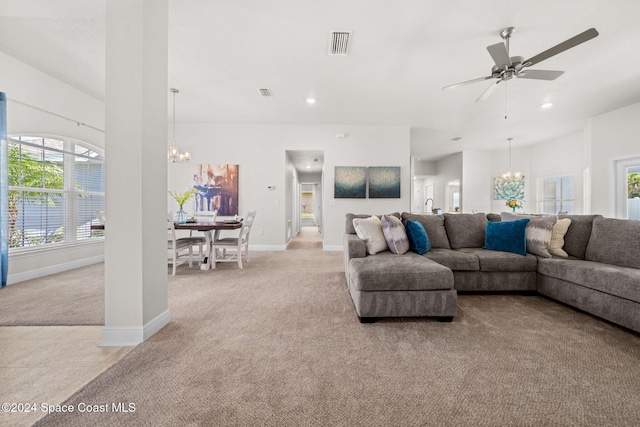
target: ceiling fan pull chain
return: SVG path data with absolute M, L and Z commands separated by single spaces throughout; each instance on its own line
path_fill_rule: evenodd
M 508 85 L 506 81 L 504 85 L 505 91 L 504 89 L 505 97 L 505 103 L 504 101 L 505 109 L 505 121 L 507 118 L 507 87 Z

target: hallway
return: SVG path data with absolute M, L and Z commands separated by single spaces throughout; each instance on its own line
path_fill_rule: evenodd
M 287 250 L 308 249 L 323 249 L 322 234 L 318 230 L 318 226 L 302 226 L 300 232 L 291 240 L 287 246 Z

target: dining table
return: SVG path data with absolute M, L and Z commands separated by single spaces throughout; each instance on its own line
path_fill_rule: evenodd
M 226 221 L 200 221 L 179 223 L 175 223 L 175 230 L 184 230 L 199 231 L 204 233 L 208 250 L 207 262 L 202 264 L 201 265 L 201 270 L 215 269 L 215 253 L 212 249 L 213 244 L 219 237 L 220 231 L 227 230 L 234 230 L 242 227 L 242 220 L 230 220 Z
M 175 230 L 181 230 L 200 231 L 205 235 L 206 243 L 208 250 L 207 262 L 200 265 L 201 270 L 215 269 L 215 254 L 212 250 L 212 243 L 219 238 L 220 231 L 227 230 L 234 230 L 242 227 L 242 219 L 239 220 L 209 221 L 179 222 L 174 223 Z M 93 230 L 105 230 L 105 224 L 91 224 L 90 229 Z

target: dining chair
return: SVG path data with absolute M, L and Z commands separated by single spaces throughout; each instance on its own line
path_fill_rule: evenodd
M 214 257 L 213 262 L 237 262 L 239 268 L 243 268 L 242 261 L 242 252 L 244 248 L 246 261 L 250 262 L 248 249 L 250 232 L 254 222 L 257 211 L 249 211 L 246 218 L 242 221 L 242 225 L 239 232 L 238 237 L 230 237 L 214 240 L 212 244 L 212 253 Z M 227 250 L 232 251 L 236 251 L 231 253 L 227 257 Z
M 206 245 L 207 241 L 206 237 L 201 233 L 201 235 L 194 235 L 194 231 L 198 230 L 190 230 L 189 236 L 182 237 L 178 238 L 178 240 L 191 242 L 192 246 L 198 246 L 198 255 L 200 262 L 204 262 L 205 258 L 209 254 L 210 250 L 208 247 L 206 250 L 206 254 L 204 249 Z M 212 211 L 198 211 L 194 213 L 194 218 L 198 221 L 211 222 L 215 222 L 217 214 L 217 210 Z
M 168 230 L 167 249 L 171 251 L 172 275 L 175 276 L 177 265 L 187 262 L 184 258 L 187 255 L 181 255 L 180 252 L 184 250 L 188 250 L 188 259 L 189 267 L 192 267 L 193 263 L 193 245 L 190 241 L 176 238 L 175 226 L 173 220 L 173 216 L 169 215 L 167 219 L 168 221 Z
M 97 218 L 100 225 L 105 225 L 105 211 L 97 210 L 99 211 L 96 211 Z

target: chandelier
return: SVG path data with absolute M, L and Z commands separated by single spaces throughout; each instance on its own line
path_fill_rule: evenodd
M 173 94 L 173 123 L 172 138 L 172 142 L 168 150 L 168 159 L 175 163 L 185 162 L 190 160 L 190 155 L 189 151 L 183 150 L 177 147 L 176 143 L 175 134 L 176 121 L 175 117 L 176 105 L 175 97 L 179 90 L 174 88 L 169 89 Z
M 509 142 L 509 170 L 502 175 L 503 180 L 504 179 L 514 179 L 519 180 L 521 176 L 520 177 L 520 172 L 518 172 L 512 173 L 512 151 L 511 153 L 512 142 L 513 138 L 507 138 Z
M 511 144 L 512 138 L 508 138 L 509 144 L 509 170 L 504 173 L 501 177 L 496 177 L 494 184 L 494 199 L 499 200 L 517 200 L 522 201 L 524 196 L 525 182 L 524 177 L 518 172 L 514 173 L 512 167 Z

